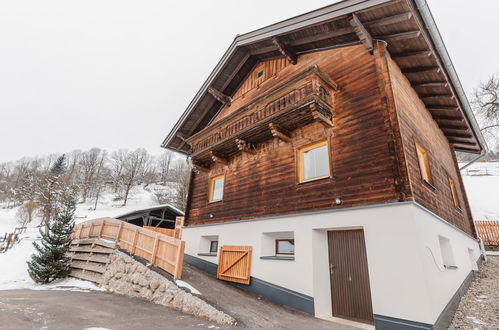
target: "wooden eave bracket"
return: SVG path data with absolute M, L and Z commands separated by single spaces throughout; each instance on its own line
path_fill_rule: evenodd
M 273 36 L 272 41 L 273 43 L 277 48 L 280 53 L 287 58 L 290 63 L 294 65 L 297 63 L 297 56 L 294 50 L 282 42 L 279 38 Z
M 241 139 L 235 139 L 235 142 L 237 147 L 240 152 L 244 152 L 250 154 L 254 154 L 256 153 L 256 149 L 254 145 L 245 141 Z
M 333 124 L 331 120 L 318 111 L 317 106 L 315 103 L 311 103 L 309 107 L 313 118 L 314 120 L 319 122 L 325 126 L 326 127 L 333 127 Z
M 208 172 L 210 171 L 210 167 L 197 161 L 193 160 L 192 163 L 193 166 L 197 171 L 202 172 Z
M 350 24 L 354 29 L 355 32 L 360 40 L 364 46 L 368 51 L 372 55 L 374 50 L 373 45 L 373 41 L 371 36 L 359 19 L 355 13 L 351 13 L 349 20 Z
M 232 101 L 231 97 L 223 93 L 212 87 L 209 87 L 208 90 L 209 93 L 217 100 L 226 106 L 230 106 Z
M 278 126 L 273 123 L 269 123 L 269 126 L 272 136 L 278 138 L 283 141 L 286 142 L 291 142 L 291 137 L 286 133 L 281 130 Z
M 214 163 L 220 163 L 218 164 L 228 165 L 229 163 L 228 159 L 220 155 L 218 155 L 212 151 L 210 154 L 211 158 Z

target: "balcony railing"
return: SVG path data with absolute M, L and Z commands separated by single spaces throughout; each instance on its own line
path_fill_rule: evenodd
M 299 73 L 270 90 L 266 91 L 259 97 L 230 115 L 209 125 L 204 129 L 187 139 L 187 143 L 191 146 L 191 157 L 198 163 L 208 164 L 212 162 L 214 157 L 227 158 L 247 147 L 266 140 L 284 132 L 289 132 L 299 127 L 307 124 L 315 120 L 319 120 L 326 125 L 331 125 L 334 93 L 338 90 L 338 86 L 315 65 Z

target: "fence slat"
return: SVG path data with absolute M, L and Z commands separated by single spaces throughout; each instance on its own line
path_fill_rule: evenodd
M 152 264 L 156 265 L 173 275 L 176 279 L 180 279 L 182 274 L 182 268 L 185 245 L 184 241 L 160 232 L 140 227 L 112 218 L 104 218 L 86 221 L 77 225 L 73 230 L 72 237 L 80 239 L 100 237 L 106 237 L 106 239 L 113 240 L 119 244 L 121 248 L 150 260 Z M 93 227 L 98 226 L 98 231 L 94 232 Z

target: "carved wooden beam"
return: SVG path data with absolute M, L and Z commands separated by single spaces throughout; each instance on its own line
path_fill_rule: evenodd
M 398 33 L 389 35 L 383 35 L 377 36 L 374 38 L 387 41 L 400 40 L 416 38 L 420 36 L 422 31 L 416 30 L 415 31 L 411 31 Z
M 276 137 L 285 142 L 291 142 L 291 140 L 290 136 L 285 133 L 278 128 L 274 123 L 269 123 L 269 126 L 272 136 Z
M 410 59 L 416 57 L 429 57 L 434 53 L 430 50 L 426 50 L 422 51 L 410 52 L 404 53 L 400 53 L 392 55 L 392 59 L 393 58 L 397 60 L 402 59 Z
M 218 163 L 225 165 L 228 165 L 229 163 L 229 161 L 225 158 L 220 155 L 215 154 L 217 153 L 211 152 L 210 151 L 211 158 L 213 162 Z
M 273 36 L 272 41 L 273 43 L 277 48 L 280 53 L 287 58 L 290 63 L 294 65 L 297 63 L 297 56 L 295 52 L 288 46 L 283 43 L 279 38 Z
M 379 19 L 366 22 L 364 22 L 364 26 L 372 28 L 373 27 L 378 27 L 390 24 L 394 24 L 407 21 L 408 20 L 412 17 L 412 13 L 411 12 L 408 12 L 404 13 Z
M 405 74 L 420 74 L 437 73 L 441 72 L 441 68 L 439 67 L 418 67 L 414 68 L 410 68 L 404 69 L 401 71 Z
M 230 106 L 232 101 L 231 97 L 226 95 L 212 87 L 209 87 L 208 90 L 209 93 L 217 100 L 223 104 L 227 106 Z
M 372 38 L 371 36 L 359 19 L 356 14 L 352 13 L 349 20 L 351 26 L 353 27 L 355 32 L 362 43 L 367 50 L 368 50 L 370 54 L 373 54 L 373 50 L 374 51 Z
M 255 154 L 256 153 L 255 146 L 252 144 L 245 141 L 241 139 L 236 139 L 235 142 L 237 147 L 239 151 L 244 152 L 251 154 Z
M 313 118 L 314 118 L 314 120 L 319 122 L 325 126 L 326 127 L 332 127 L 333 125 L 332 121 L 317 110 L 317 106 L 315 103 L 311 103 L 309 107 Z
M 420 82 L 422 83 L 417 83 L 413 84 L 413 87 L 441 87 L 445 88 L 449 85 L 448 84 L 447 82 Z
M 193 166 L 197 171 L 202 172 L 208 172 L 210 171 L 210 167 L 204 164 L 200 163 L 197 161 L 193 160 L 192 162 Z

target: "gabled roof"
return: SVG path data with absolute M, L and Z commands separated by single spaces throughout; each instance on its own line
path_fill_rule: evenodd
M 284 55 L 278 44 L 282 45 L 297 55 L 325 49 L 360 43 L 359 35 L 350 22 L 352 14 L 356 15 L 364 29 L 375 39 L 386 41 L 390 53 L 411 83 L 442 130 L 457 151 L 479 153 L 485 151 L 486 145 L 453 65 L 425 0 L 345 0 L 236 37 L 162 144 L 163 147 L 188 154 L 189 148 L 184 140 L 206 127 L 224 105 L 221 101 L 207 91 L 210 87 L 226 95 L 231 96 L 258 62 Z

